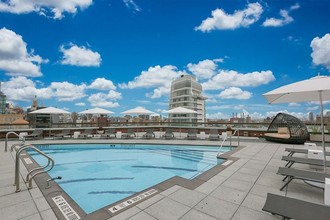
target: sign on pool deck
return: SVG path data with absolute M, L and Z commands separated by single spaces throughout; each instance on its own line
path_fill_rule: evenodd
M 158 192 L 156 189 L 152 189 L 148 191 L 147 191 L 136 196 L 121 203 L 117 205 L 113 206 L 108 209 L 111 213 L 114 213 L 135 203 L 152 195 Z
M 57 196 L 52 198 L 55 203 L 62 213 L 67 220 L 77 220 L 81 219 L 80 217 L 72 208 L 67 202 L 61 195 Z

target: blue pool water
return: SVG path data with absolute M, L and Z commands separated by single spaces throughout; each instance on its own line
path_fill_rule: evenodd
M 54 159 L 55 163 L 55 167 L 49 173 L 50 177 L 61 176 L 62 180 L 56 181 L 78 204 L 86 213 L 90 213 L 161 182 L 175 176 L 180 176 L 184 178 L 191 179 L 208 170 L 223 161 L 216 158 L 218 148 L 214 147 L 178 146 L 168 145 L 124 145 L 118 144 L 114 145 L 106 144 L 99 145 L 93 144 L 87 145 L 55 145 L 39 146 L 39 148 Z M 41 165 L 46 163 L 45 159 L 39 155 L 31 152 L 31 156 Z M 229 151 L 228 147 L 222 149 Z

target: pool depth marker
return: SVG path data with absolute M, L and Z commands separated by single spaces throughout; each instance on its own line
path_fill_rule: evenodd
M 108 210 L 112 213 L 118 212 L 120 210 L 129 206 L 130 206 L 135 203 L 152 195 L 158 192 L 156 189 L 151 189 L 138 195 L 123 202 L 117 205 L 110 207 Z
M 81 219 L 80 217 L 73 209 L 64 198 L 60 195 L 52 198 L 55 203 L 60 210 L 61 212 L 67 220 L 77 220 Z

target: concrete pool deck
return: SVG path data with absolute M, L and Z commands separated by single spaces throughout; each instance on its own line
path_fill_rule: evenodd
M 238 159 L 225 169 L 194 189 L 180 185 L 175 185 L 150 197 L 142 202 L 138 203 L 109 219 L 141 219 L 145 220 L 152 219 L 166 220 L 177 219 L 187 220 L 200 219 L 211 219 L 253 220 L 282 219 L 278 216 L 274 216 L 261 210 L 266 200 L 266 196 L 268 192 L 287 196 L 317 203 L 324 203 L 324 191 L 306 184 L 300 180 L 293 180 L 286 190 L 280 191 L 280 187 L 283 185 L 282 176 L 276 174 L 278 168 L 286 164 L 280 158 L 288 153 L 283 150 L 287 147 L 304 147 L 300 145 L 291 145 L 268 142 L 255 138 L 242 138 L 240 144 L 245 147 L 231 155 Z M 33 182 L 33 189 L 28 190 L 23 179 L 27 172 L 23 164 L 21 168 L 21 192 L 16 193 L 13 185 L 15 165 L 14 157 L 10 150 L 4 153 L 4 140 L 0 145 L 2 152 L 0 156 L 0 215 L 2 220 L 8 219 L 30 219 L 36 220 L 41 219 L 48 220 L 65 218 L 59 214 L 55 215 L 52 209 L 37 186 Z M 135 143 L 179 144 L 210 145 L 219 145 L 219 142 L 204 140 L 185 140 L 181 139 L 169 140 L 155 139 L 151 140 L 133 139 L 126 140 L 116 139 L 109 140 L 101 139 L 81 139 L 51 140 L 44 139 L 26 142 L 33 144 L 62 143 Z M 295 164 L 294 167 L 299 168 L 309 169 L 308 165 Z M 8 147 L 17 142 L 18 141 L 10 141 Z M 79 216 L 83 219 L 91 219 Z

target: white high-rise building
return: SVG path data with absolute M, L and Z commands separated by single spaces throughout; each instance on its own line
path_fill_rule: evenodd
M 200 123 L 205 122 L 205 101 L 207 98 L 202 95 L 202 86 L 197 82 L 195 77 L 190 75 L 181 75 L 181 77 L 172 81 L 171 88 L 170 96 L 169 109 L 172 109 L 178 107 L 182 107 L 193 110 L 197 112 L 197 114 L 169 114 L 169 118 L 171 122 L 188 123 Z

